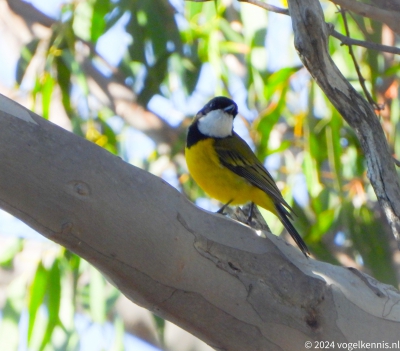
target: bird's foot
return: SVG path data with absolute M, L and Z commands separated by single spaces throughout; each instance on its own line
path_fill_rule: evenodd
M 227 207 L 233 200 L 233 199 L 229 201 L 220 208 L 216 213 L 223 214 L 224 214 L 224 212 Z

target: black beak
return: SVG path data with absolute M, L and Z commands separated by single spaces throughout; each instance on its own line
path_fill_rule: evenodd
M 237 114 L 236 108 L 237 110 L 237 108 L 235 104 L 232 104 L 228 106 L 223 109 L 223 111 L 224 111 L 234 116 Z

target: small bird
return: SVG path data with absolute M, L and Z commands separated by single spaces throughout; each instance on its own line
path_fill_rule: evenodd
M 310 254 L 308 248 L 290 220 L 293 220 L 291 213 L 292 209 L 283 198 L 281 193 L 270 174 L 256 156 L 248 145 L 233 129 L 233 121 L 238 112 L 238 107 L 234 101 L 226 97 L 215 97 L 206 104 L 196 115 L 188 130 L 185 152 L 186 160 L 190 174 L 201 188 L 211 197 L 216 199 L 225 204 L 218 213 L 228 205 L 239 205 L 252 202 L 271 212 L 277 216 L 306 257 Z

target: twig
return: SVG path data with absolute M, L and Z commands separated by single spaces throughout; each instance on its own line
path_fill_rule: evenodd
M 368 101 L 374 108 L 375 110 L 379 111 L 384 109 L 384 106 L 379 104 L 374 101 L 365 84 L 365 80 L 363 76 L 362 75 L 360 68 L 358 64 L 351 44 L 348 44 L 349 52 L 349 53 L 352 58 L 361 86 Z M 342 8 L 338 8 L 342 16 L 347 37 L 350 37 L 348 24 L 347 21 L 346 12 L 347 11 Z
M 351 38 L 347 36 L 343 35 L 336 31 L 337 30 L 332 29 L 330 33 L 330 35 L 338 39 L 342 42 L 342 45 L 355 45 L 359 46 L 378 51 L 388 52 L 389 53 L 400 55 L 400 49 L 396 47 L 384 45 L 379 44 L 367 41 L 363 41 Z
M 393 160 L 396 166 L 399 167 L 400 167 L 400 161 L 394 157 L 393 156 Z
M 282 8 L 272 5 L 265 3 L 259 0 L 238 0 L 239 2 L 243 2 L 255 5 L 260 7 L 266 10 L 273 12 L 290 16 L 289 11 L 287 8 Z

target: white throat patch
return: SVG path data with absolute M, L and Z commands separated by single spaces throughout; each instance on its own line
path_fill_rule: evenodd
M 223 138 L 232 135 L 233 123 L 233 116 L 228 114 L 222 110 L 213 110 L 198 120 L 198 128 L 201 133 L 207 136 L 219 138 Z

